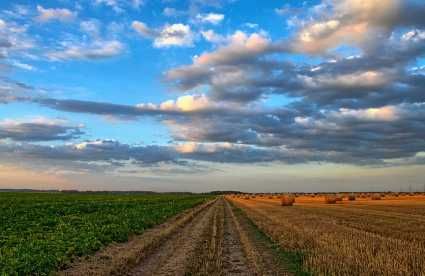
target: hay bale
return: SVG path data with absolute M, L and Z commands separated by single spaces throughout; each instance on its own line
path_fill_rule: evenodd
M 355 201 L 356 199 L 355 195 L 349 195 L 348 198 L 349 201 Z
M 286 195 L 281 197 L 281 206 L 291 206 L 293 205 L 295 201 L 295 197 L 293 196 L 286 196 Z
M 379 194 L 375 194 L 371 196 L 371 199 L 374 200 L 381 200 L 381 196 Z
M 335 204 L 336 202 L 336 197 L 334 196 L 328 195 L 330 196 L 325 196 L 325 203 L 328 204 Z
M 335 197 L 335 201 L 342 201 L 343 199 L 343 197 L 339 195 L 338 195 L 336 196 Z

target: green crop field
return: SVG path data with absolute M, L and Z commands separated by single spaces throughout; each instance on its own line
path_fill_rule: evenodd
M 0 275 L 45 275 L 64 266 L 77 256 L 89 254 L 114 241 L 121 242 L 126 241 L 131 234 L 140 234 L 146 229 L 163 222 L 168 218 L 186 209 L 206 201 L 210 197 L 198 195 L 166 195 L 118 194 L 96 193 L 92 194 L 78 193 L 73 194 L 59 193 L 0 193 Z

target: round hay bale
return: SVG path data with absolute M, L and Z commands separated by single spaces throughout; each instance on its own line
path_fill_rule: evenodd
M 381 200 L 381 196 L 379 194 L 375 194 L 371 196 L 371 199 L 374 200 Z
M 349 195 L 348 198 L 349 201 L 355 201 L 356 199 L 355 195 Z
M 328 204 L 335 204 L 337 201 L 335 196 L 334 196 L 328 195 L 330 196 L 325 196 L 325 203 Z
M 293 205 L 295 201 L 295 197 L 293 196 L 282 196 L 280 202 L 281 200 L 281 206 L 291 206 Z

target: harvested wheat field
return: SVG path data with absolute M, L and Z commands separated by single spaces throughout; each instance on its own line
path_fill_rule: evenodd
M 376 195 L 370 195 L 360 198 L 344 198 L 340 201 L 329 203 L 329 196 L 325 195 L 315 197 L 307 196 L 301 196 L 297 197 L 293 206 L 281 206 L 279 199 L 262 198 L 246 200 L 234 197 L 229 197 L 233 204 L 243 210 L 247 215 L 260 229 L 277 242 L 285 250 L 291 252 L 298 252 L 302 257 L 302 263 L 305 270 L 316 275 L 425 275 L 425 197 L 421 195 L 410 196 L 406 195 L 395 196 L 382 194 L 380 200 L 375 199 Z

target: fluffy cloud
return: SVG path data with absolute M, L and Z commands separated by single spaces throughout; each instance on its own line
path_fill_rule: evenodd
M 270 40 L 266 37 L 260 34 L 254 33 L 249 35 L 240 31 L 238 31 L 228 38 L 229 43 L 219 48 L 215 51 L 203 54 L 194 58 L 193 64 L 170 70 L 165 75 L 166 80 L 172 82 L 181 89 L 188 90 L 213 82 L 217 83 L 215 92 L 229 85 L 228 81 L 234 80 L 242 83 L 247 77 L 245 74 L 253 60 L 255 60 L 257 55 L 260 55 L 266 52 L 272 52 Z
M 198 14 L 196 17 L 197 20 L 202 23 L 207 23 L 215 25 L 221 23 L 224 18 L 224 15 L 222 14 L 212 13 L 209 13 L 205 14 Z
M 71 21 L 76 18 L 76 13 L 64 8 L 45 8 L 39 5 L 37 7 L 38 15 L 36 18 L 37 21 L 42 22 L 46 22 L 54 20 L 66 22 Z
M 161 48 L 174 47 L 172 46 L 187 47 L 193 45 L 194 35 L 191 30 L 189 25 L 179 23 L 170 25 L 166 25 L 158 29 L 152 29 L 148 27 L 145 23 L 138 21 L 132 21 L 132 28 L 143 37 L 153 39 L 153 43 L 154 47 Z
M 368 50 L 374 50 L 379 42 L 387 38 L 391 35 L 391 30 L 399 26 L 407 27 L 413 25 L 424 26 L 425 21 L 418 14 L 425 12 L 425 5 L 420 4 L 416 1 L 384 0 L 385 1 L 375 0 L 366 1 L 358 0 L 345 0 L 341 1 L 331 1 L 330 11 L 326 9 L 320 12 L 317 20 L 313 20 L 300 30 L 297 40 L 294 44 L 294 51 L 313 53 L 322 53 L 344 44 L 353 45 Z
M 270 42 L 268 38 L 261 34 L 254 33 L 249 35 L 241 31 L 237 31 L 231 36 L 229 45 L 221 48 L 214 52 L 209 53 L 205 53 L 194 59 L 194 65 L 216 65 L 230 63 L 249 58 L 258 54 L 266 52 L 269 48 Z
M 29 35 L 28 30 L 28 26 L 23 26 L 12 21 L 0 20 L 0 58 L 7 58 L 16 55 L 20 57 L 23 54 L 27 54 L 37 46 L 33 38 Z
M 414 29 L 403 33 L 396 32 L 389 38 L 381 41 L 379 54 L 374 52 L 361 54 L 357 56 L 339 57 L 322 61 L 313 65 L 299 64 L 272 56 L 281 53 L 290 54 L 291 49 L 284 46 L 292 44 L 280 42 L 273 43 L 261 34 L 254 34 L 248 35 L 241 32 L 236 33 L 228 39 L 228 44 L 208 53 L 195 57 L 192 64 L 172 69 L 167 72 L 165 80 L 170 82 L 183 91 L 187 91 L 199 87 L 208 87 L 211 98 L 218 99 L 222 101 L 252 102 L 270 94 L 281 94 L 292 97 L 301 97 L 313 103 L 322 105 L 353 106 L 361 107 L 393 104 L 405 101 L 412 102 L 420 102 L 425 99 L 420 92 L 423 76 L 411 75 L 406 71 L 406 67 L 418 57 L 425 54 L 425 42 L 419 30 Z M 211 37 L 215 33 L 210 32 L 204 34 Z
M 164 110 L 171 110 L 192 111 L 209 108 L 213 105 L 208 98 L 204 95 L 185 95 L 187 96 L 183 96 L 179 97 L 176 101 L 171 100 L 164 102 L 160 105 L 160 108 Z
M 168 25 L 163 27 L 160 31 L 158 35 L 154 40 L 154 46 L 160 48 L 174 46 L 192 46 L 194 38 L 192 31 L 188 25 L 180 24 L 174 24 Z

